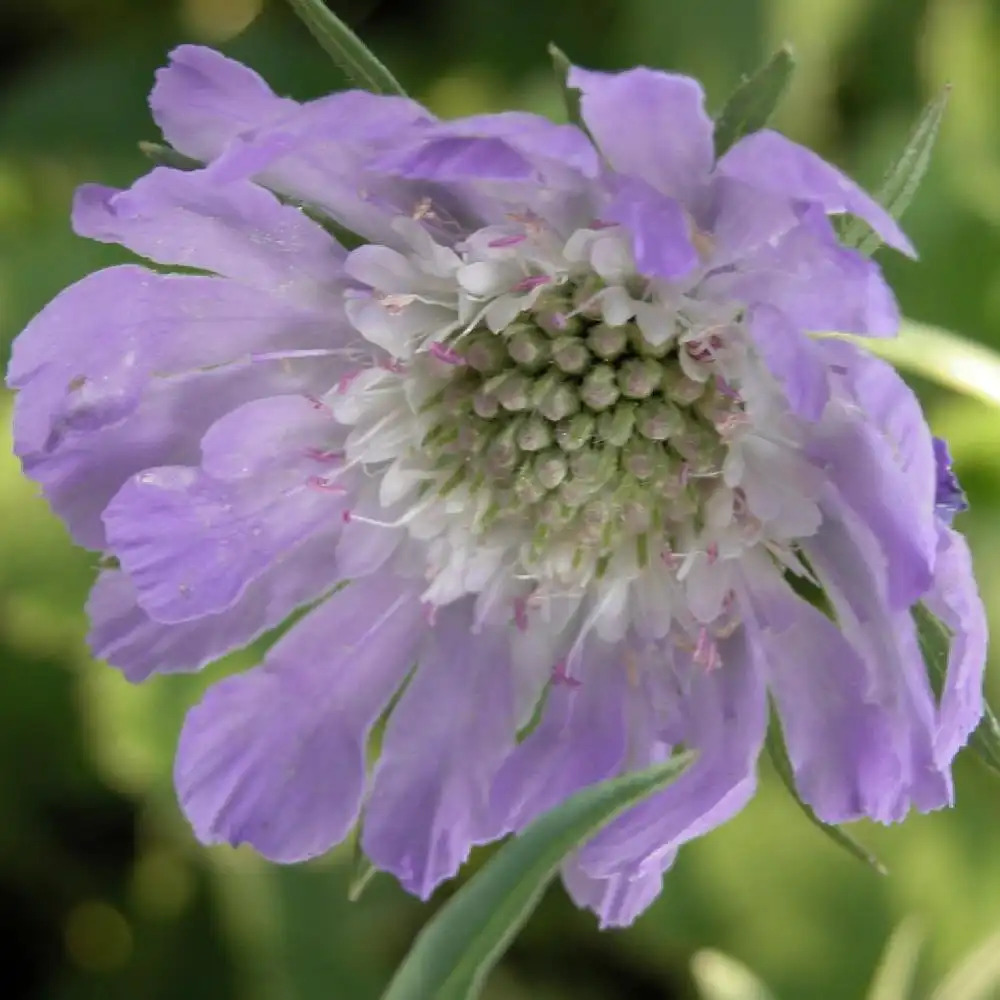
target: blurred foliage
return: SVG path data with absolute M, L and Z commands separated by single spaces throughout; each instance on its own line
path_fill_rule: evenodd
M 423 908 L 386 878 L 377 879 L 357 904 L 347 903 L 351 851 L 345 848 L 319 863 L 285 870 L 263 865 L 246 852 L 196 846 L 179 813 L 170 790 L 170 761 L 180 718 L 207 678 L 167 678 L 132 688 L 111 669 L 87 661 L 82 606 L 95 559 L 76 550 L 18 470 L 5 439 L 0 448 L 0 754 L 0 933 L 9 946 L 4 995 L 50 1000 L 211 998 L 215 1000 L 351 1000 L 375 997 L 435 903 Z M 559 117 L 563 107 L 545 49 L 553 39 L 578 63 L 609 68 L 644 62 L 701 77 L 715 109 L 740 78 L 785 40 L 795 45 L 800 69 L 776 123 L 874 187 L 923 105 L 950 80 L 953 94 L 931 169 L 905 223 L 923 256 L 918 264 L 879 252 L 908 316 L 1000 346 L 1000 4 L 991 0 L 592 0 L 584 6 L 552 0 L 336 0 L 336 10 L 360 32 L 409 90 L 443 116 L 522 105 Z M 957 769 L 958 810 L 910 820 L 900 828 L 855 830 L 889 865 L 889 878 L 875 877 L 812 830 L 766 770 L 761 794 L 740 819 L 684 850 L 660 901 L 628 932 L 602 935 L 553 888 L 490 983 L 489 1000 L 645 1000 L 695 997 L 689 958 L 702 948 L 718 949 L 751 966 L 779 997 L 848 1000 L 862 996 L 890 931 L 906 914 L 917 914 L 928 938 L 917 985 L 924 990 L 1000 923 L 1000 784 L 970 760 Z M 4 0 L 0 6 L 0 344 L 4 353 L 17 330 L 61 287 L 121 253 L 71 236 L 66 218 L 73 187 L 86 179 L 122 185 L 147 168 L 135 143 L 158 138 L 144 103 L 154 70 L 178 41 L 211 43 L 255 66 L 281 91 L 303 99 L 342 85 L 336 71 L 279 0 Z M 959 522 L 970 536 L 994 626 L 1000 620 L 1000 472 L 1000 418 L 984 404 L 918 382 L 936 431 L 949 439 L 974 509 Z M 990 686 L 1000 696 L 996 662 Z M 6 427 L 10 400 L 0 397 Z

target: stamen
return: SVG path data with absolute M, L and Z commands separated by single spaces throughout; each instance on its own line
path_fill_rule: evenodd
M 317 491 L 324 492 L 336 495 L 346 495 L 348 491 L 345 487 L 339 485 L 326 478 L 314 475 L 309 477 L 306 481 L 306 486 Z
M 528 628 L 528 600 L 523 597 L 519 597 L 514 600 L 514 622 L 519 631 L 526 632 Z
M 332 356 L 340 353 L 337 349 L 308 349 L 251 353 L 250 360 L 254 363 L 259 363 L 277 360 L 288 360 L 304 358 Z
M 430 344 L 428 351 L 432 356 L 446 364 L 454 366 L 461 366 L 465 364 L 465 359 L 453 349 L 442 343 L 437 341 Z
M 567 660 L 560 660 L 554 666 L 551 677 L 551 681 L 553 685 L 563 685 L 573 689 L 581 687 L 582 683 L 579 679 L 570 676 L 567 672 Z
M 527 292 L 544 285 L 552 283 L 553 279 L 550 275 L 534 275 L 525 277 L 513 285 L 510 290 L 512 292 Z
M 491 248 L 503 248 L 515 246 L 525 242 L 527 238 L 527 234 L 513 234 L 497 238 L 489 242 L 487 246 Z
M 318 462 L 325 463 L 341 461 L 345 458 L 345 453 L 341 450 L 324 450 L 313 447 L 306 447 L 303 452 L 305 456 Z

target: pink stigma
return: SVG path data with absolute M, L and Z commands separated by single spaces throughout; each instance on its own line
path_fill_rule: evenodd
M 341 514 L 341 519 L 343 523 L 347 524 L 351 523 L 352 519 L 352 513 L 350 509 L 344 509 Z

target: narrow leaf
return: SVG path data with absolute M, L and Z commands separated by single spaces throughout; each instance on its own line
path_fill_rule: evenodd
M 910 371 L 938 384 L 996 406 L 1000 406 L 1000 353 L 984 345 L 945 329 L 904 320 L 897 338 L 855 338 L 849 335 L 836 334 L 858 343 L 900 368 Z
M 899 158 L 891 165 L 875 197 L 896 220 L 901 217 L 912 200 L 926 172 L 952 88 L 948 85 L 922 112 Z M 881 244 L 880 238 L 862 219 L 852 218 L 844 227 L 841 237 L 844 244 L 870 256 Z
M 548 51 L 557 77 L 559 82 L 564 103 L 568 122 L 581 128 L 585 129 L 582 117 L 580 91 L 568 85 L 568 75 L 572 67 L 571 62 L 564 52 L 551 42 L 548 46 Z
M 292 8 L 319 43 L 353 83 L 374 93 L 406 96 L 404 90 L 388 69 L 365 45 L 356 34 L 333 13 L 322 0 L 288 0 Z
M 715 125 L 716 156 L 720 157 L 743 136 L 759 130 L 767 124 L 786 90 L 795 67 L 794 57 L 790 48 L 786 45 L 777 50 L 765 64 L 752 75 L 744 78 L 728 99 L 716 118 Z
M 766 745 L 776 771 L 792 797 L 803 813 L 814 825 L 837 845 L 881 875 L 887 874 L 887 869 L 870 851 L 839 827 L 826 823 L 818 818 L 809 805 L 800 798 L 795 784 L 793 769 L 788 756 L 776 711 L 772 710 L 770 722 L 767 733 Z
M 694 756 L 687 752 L 644 771 L 624 776 L 584 789 L 505 844 L 487 865 L 434 916 L 419 935 L 384 995 L 382 1000 L 472 1000 L 477 997 L 486 977 L 535 906 L 566 856 L 595 834 L 605 824 L 645 798 L 667 787 L 688 765 Z
M 881 958 L 867 996 L 867 1000 L 912 1000 L 914 981 L 924 935 L 917 921 L 911 918 L 902 922 L 892 934 Z
M 164 166 L 180 170 L 195 170 L 200 169 L 205 165 L 197 160 L 180 153 L 166 145 L 152 142 L 140 141 L 138 145 L 141 152 L 157 166 Z
M 706 949 L 696 953 L 692 960 L 691 969 L 701 1000 L 773 1000 L 772 995 L 765 985 L 747 967 L 729 956 L 714 950 Z
M 931 1000 L 994 1000 L 1000 993 L 1000 932 L 995 932 L 952 970 L 931 996 Z

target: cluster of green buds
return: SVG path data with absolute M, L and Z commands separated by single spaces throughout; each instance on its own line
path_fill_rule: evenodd
M 726 453 L 720 429 L 741 404 L 713 381 L 696 381 L 684 373 L 679 361 L 677 340 L 652 346 L 633 322 L 615 326 L 579 315 L 566 315 L 544 305 L 523 316 L 499 334 L 480 327 L 457 339 L 445 352 L 451 368 L 425 407 L 431 426 L 422 443 L 440 474 L 435 488 L 444 496 L 462 485 L 473 493 L 488 491 L 488 501 L 476 527 L 483 532 L 503 521 L 533 524 L 532 549 L 539 555 L 551 542 L 571 542 L 581 560 L 587 553 L 599 564 L 608 560 L 625 540 L 634 539 L 641 564 L 648 560 L 651 546 L 669 548 L 680 527 L 697 523 Z

